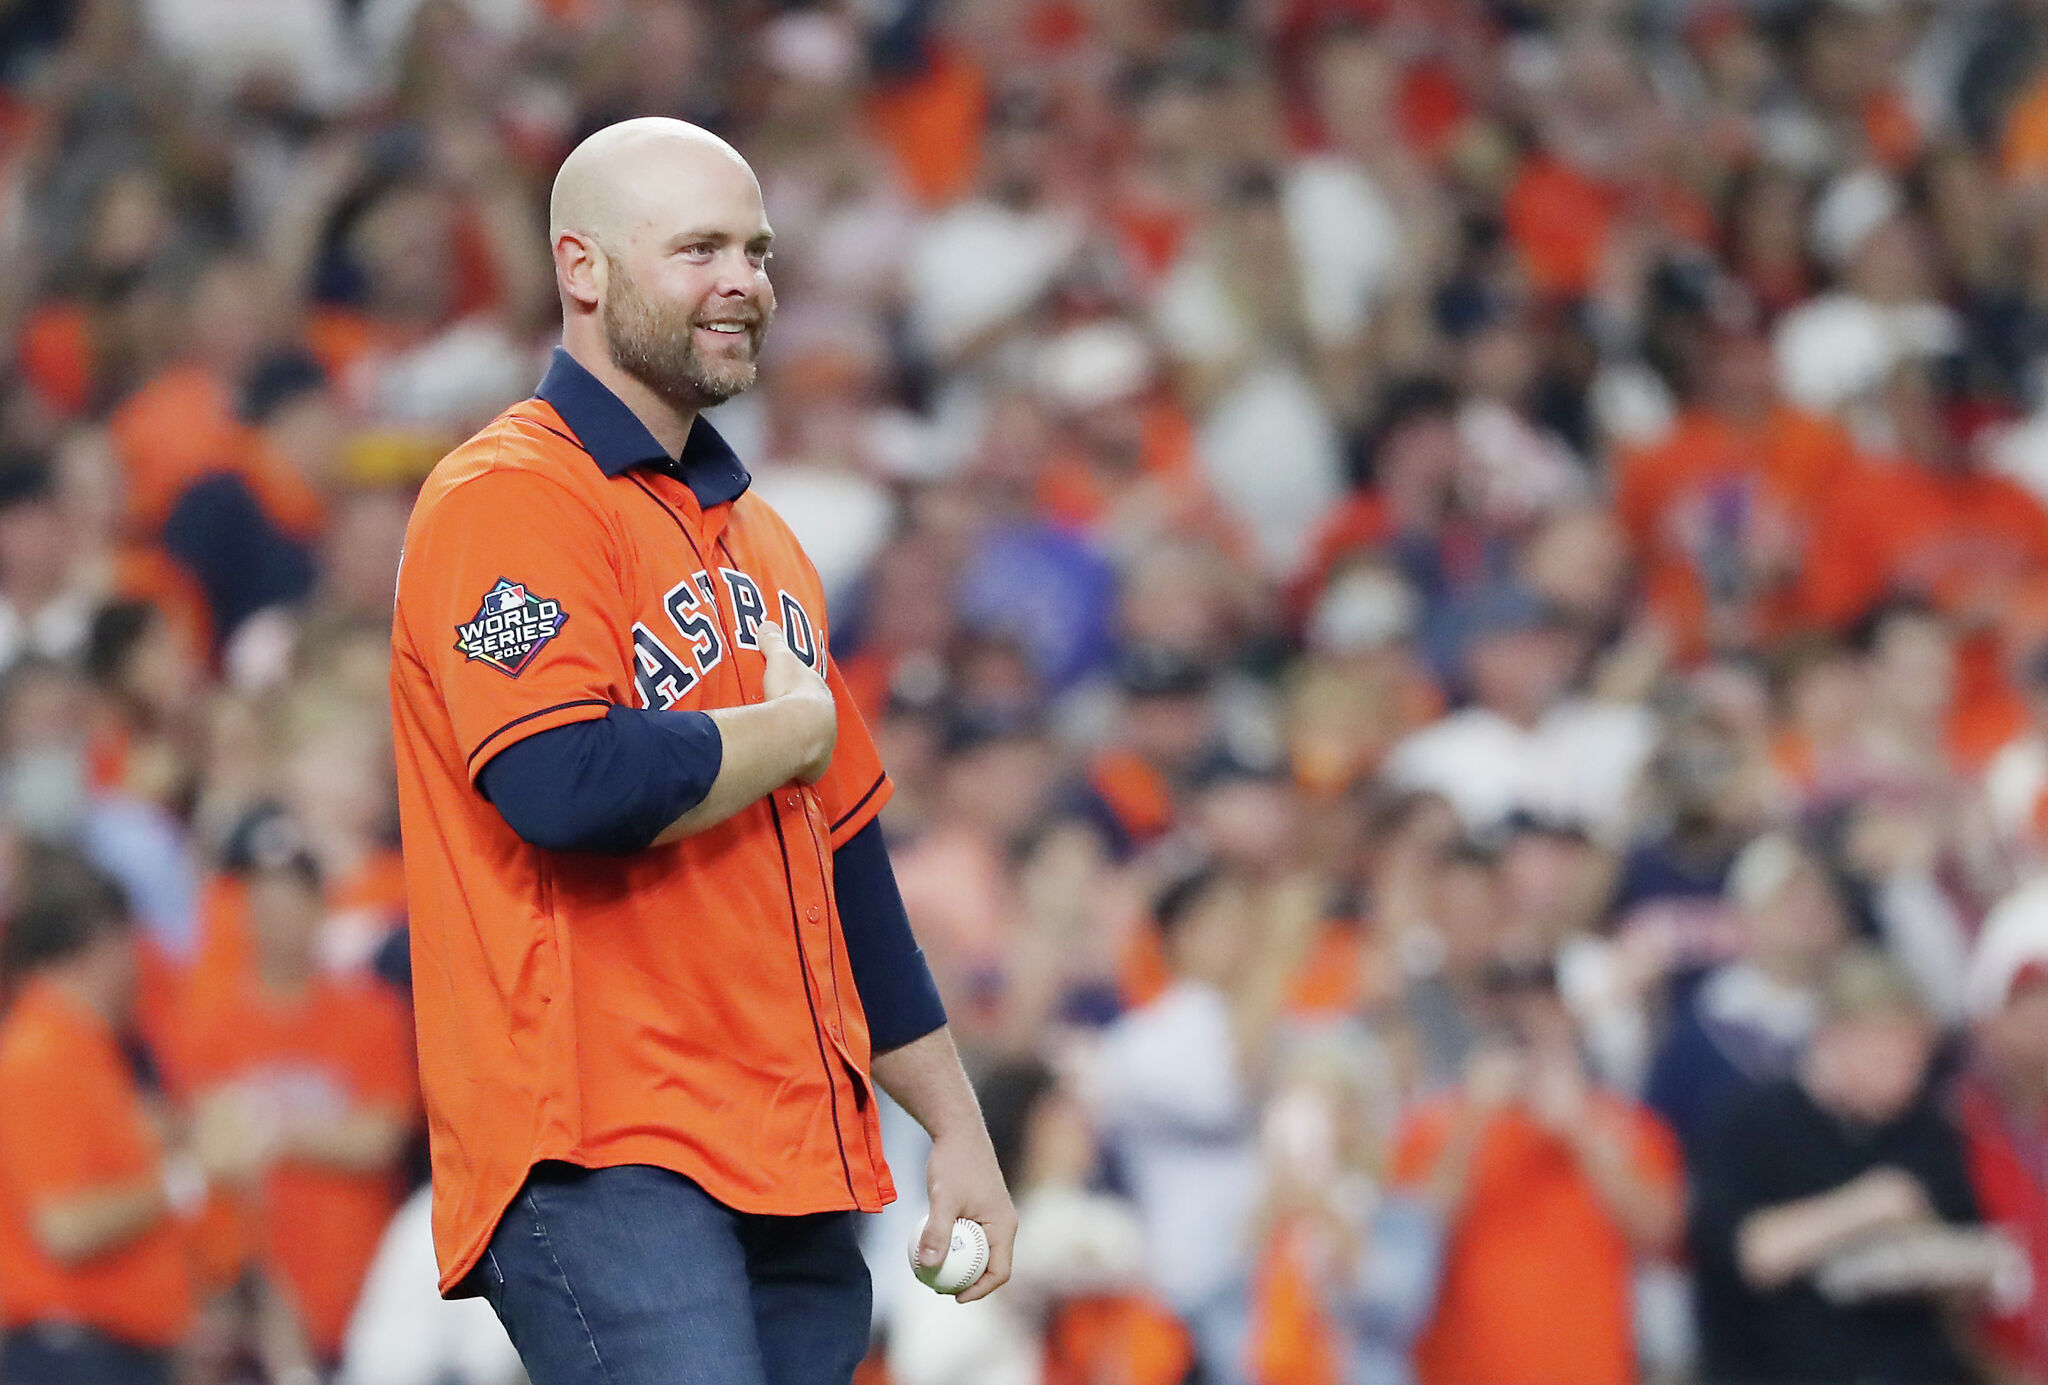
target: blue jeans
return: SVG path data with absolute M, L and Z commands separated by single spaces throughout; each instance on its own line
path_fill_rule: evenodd
M 131 1346 L 86 1328 L 66 1325 L 31 1326 L 11 1331 L 0 1342 L 0 1385 L 171 1385 L 170 1353 Z
M 551 1162 L 537 1167 L 502 1219 L 470 1283 L 496 1310 L 535 1385 L 847 1385 L 868 1347 L 872 1293 L 852 1211 L 785 1217 L 737 1213 L 679 1174 L 643 1165 L 591 1170 Z

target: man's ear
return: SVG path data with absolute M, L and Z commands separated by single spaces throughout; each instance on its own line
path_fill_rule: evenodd
M 608 275 L 608 265 L 604 252 L 592 236 L 565 229 L 556 236 L 553 249 L 557 280 L 563 294 L 570 302 L 594 311 L 602 301 Z

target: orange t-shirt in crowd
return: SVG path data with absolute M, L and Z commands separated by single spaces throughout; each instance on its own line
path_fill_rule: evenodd
M 240 472 L 254 432 L 237 417 L 231 387 L 205 367 L 187 364 L 164 371 L 127 399 L 110 418 L 110 435 L 122 464 L 129 526 L 138 534 L 155 534 L 166 519 L 178 496 L 193 482 L 212 472 Z
M 1837 628 L 1853 621 L 1890 593 L 1913 594 L 1950 613 L 1992 614 L 2028 579 L 2048 573 L 2048 514 L 2026 489 L 2006 477 L 1974 471 L 1941 474 L 1907 460 L 1864 464 L 1849 483 L 1838 486 L 1820 516 L 1804 583 L 1806 608 L 1816 621 Z
M 202 880 L 198 908 L 198 945 L 185 985 L 189 1004 L 197 1008 L 235 993 L 250 974 L 254 955 L 246 915 L 246 880 L 232 872 L 217 872 Z M 330 882 L 324 891 L 328 930 L 340 929 L 352 935 L 375 934 L 380 940 L 404 921 L 406 908 L 402 858 L 397 850 L 385 849 L 363 858 L 354 869 Z M 360 951 L 351 938 L 344 938 L 346 956 Z
M 1188 1376 L 1194 1354 L 1187 1330 L 1169 1310 L 1144 1293 L 1088 1295 L 1064 1300 L 1052 1309 L 1046 1328 L 1043 1385 L 1177 1385 Z
M 1435 1312 L 1415 1351 L 1421 1385 L 1628 1385 L 1636 1379 L 1631 1249 L 1567 1146 L 1512 1107 L 1494 1118 L 1475 1155 L 1465 1207 L 1449 1238 Z M 1682 1170 L 1677 1143 L 1667 1128 L 1644 1109 L 1601 1092 L 1591 1096 L 1597 1115 L 1627 1125 L 1635 1172 L 1680 1197 Z M 1434 1101 L 1416 1112 L 1398 1138 L 1391 1181 L 1414 1188 L 1429 1180 L 1456 1122 L 1458 1097 Z
M 1944 613 L 1973 622 L 1959 646 L 1954 704 L 1950 714 L 1949 748 L 1963 770 L 1975 771 L 2024 723 L 2023 710 L 2007 680 L 1997 629 L 1988 626 L 2008 610 L 2026 587 L 2048 575 L 2048 511 L 2024 488 L 2005 477 L 1975 472 L 1940 474 L 1906 461 L 1862 465 L 1820 514 L 1803 584 L 1803 602 L 1812 621 L 1841 629 L 1890 594 L 1917 596 Z
M 1708 597 L 1702 570 L 1713 564 L 1715 543 L 1751 544 L 1760 526 L 1780 530 L 1775 541 L 1802 552 L 1819 510 L 1855 464 L 1853 440 L 1838 424 L 1782 405 L 1754 428 L 1745 428 L 1705 409 L 1684 412 L 1665 440 L 1622 457 L 1615 509 L 1642 562 L 1645 593 L 1683 651 L 1698 652 L 1704 638 Z M 1756 593 L 1747 607 L 1755 639 L 1771 639 L 1787 630 L 1798 616 L 1796 566 L 1781 587 Z
M 1331 1310 L 1338 1290 L 1323 1274 L 1317 1227 L 1304 1219 L 1283 1222 L 1270 1233 L 1251 1281 L 1250 1359 L 1253 1377 L 1261 1385 L 1341 1385 L 1347 1373 L 1342 1367 L 1343 1335 Z
M 418 1105 L 409 1016 L 397 998 L 375 982 L 339 982 L 322 976 L 298 1000 L 282 1001 L 267 996 L 252 978 L 230 994 L 184 1010 L 171 1066 L 177 1089 L 194 1097 L 228 1083 L 250 1091 L 257 1102 L 286 1122 L 331 1118 L 369 1107 L 409 1120 Z M 281 1163 L 266 1175 L 250 1210 L 254 1245 L 288 1288 L 313 1348 L 328 1359 L 338 1354 L 362 1281 L 400 1195 L 394 1171 L 353 1172 L 299 1161 Z
M 68 1268 L 45 1256 L 32 1233 L 31 1217 L 44 1204 L 158 1176 L 164 1152 L 156 1125 L 114 1030 L 48 983 L 30 981 L 0 1026 L 0 1327 L 13 1328 L 40 1323 L 77 1323 L 138 1347 L 166 1349 L 181 1341 L 193 1308 L 183 1231 L 167 1217 L 123 1245 Z
M 989 100 L 987 77 L 976 63 L 959 49 L 939 44 L 929 50 L 924 71 L 906 80 L 882 85 L 869 101 L 867 116 L 873 135 L 893 154 L 898 176 L 912 196 L 926 206 L 941 207 L 969 193 L 982 158 L 982 136 Z
M 708 422 L 698 419 L 680 462 L 672 462 L 624 404 L 560 350 L 536 397 L 516 405 L 441 462 L 423 488 L 407 532 L 394 624 L 391 684 L 422 1082 L 434 1167 L 434 1230 L 445 1292 L 470 1270 L 533 1164 L 552 1159 L 594 1168 L 641 1163 L 676 1170 L 737 1211 L 783 1215 L 882 1207 L 892 1196 L 868 1074 L 869 1030 L 848 967 L 833 893 L 832 852 L 875 817 L 891 792 L 877 753 L 830 656 L 824 594 L 809 559 Z M 840 715 L 830 770 L 816 785 L 787 784 L 719 825 L 678 842 L 623 856 L 551 852 L 524 842 L 476 789 L 476 775 L 508 744 L 621 707 L 711 709 L 761 700 L 760 623 L 778 619 L 796 655 L 825 674 Z
M 1525 166 L 1508 192 L 1503 209 L 1507 229 L 1535 289 L 1543 297 L 1567 298 L 1583 295 L 1594 286 L 1615 220 L 1625 212 L 1632 197 L 1646 198 L 1661 222 L 1683 240 L 1698 244 L 1710 243 L 1715 229 L 1711 211 L 1689 192 L 1675 184 L 1659 184 L 1637 193 L 1603 184 L 1558 159 L 1538 156 Z

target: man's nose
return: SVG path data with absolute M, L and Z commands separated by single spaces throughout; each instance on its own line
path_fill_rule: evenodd
M 758 276 L 757 267 L 748 259 L 744 251 L 721 255 L 714 292 L 723 297 L 744 297 L 754 290 Z

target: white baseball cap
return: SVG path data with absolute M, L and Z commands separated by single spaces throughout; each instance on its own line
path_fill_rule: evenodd
M 1839 176 L 1828 186 L 1814 207 L 1808 236 L 1816 254 L 1837 271 L 1845 269 L 1873 233 L 1904 209 L 1904 197 L 1895 183 L 1883 173 L 1864 167 Z
M 2004 1008 L 2017 984 L 2024 980 L 2048 980 L 2048 876 L 2027 883 L 2007 895 L 1990 911 L 1979 934 L 1965 980 L 1965 1005 L 1970 1016 L 1982 1019 Z

